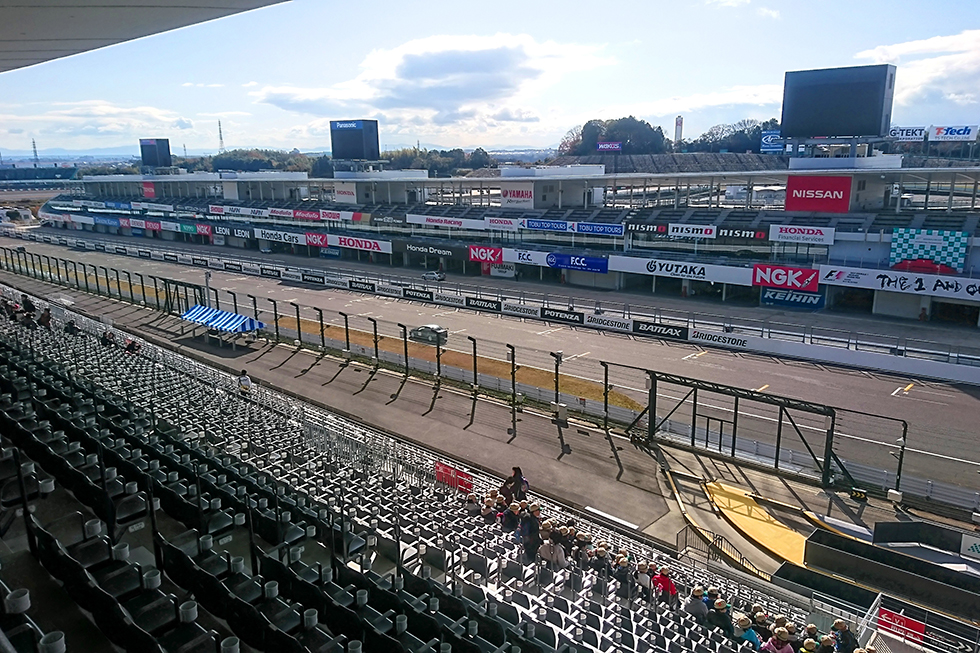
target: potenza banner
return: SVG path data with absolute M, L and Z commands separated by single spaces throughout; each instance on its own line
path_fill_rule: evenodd
M 823 227 L 775 225 L 770 226 L 769 240 L 776 242 L 786 242 L 810 244 L 818 244 L 833 245 L 835 238 L 835 228 Z

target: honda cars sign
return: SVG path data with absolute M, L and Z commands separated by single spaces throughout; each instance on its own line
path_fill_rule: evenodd
M 758 264 L 753 267 L 753 285 L 766 287 L 809 292 L 817 292 L 819 288 L 819 270 L 764 264 Z
M 787 180 L 785 210 L 790 211 L 808 211 L 834 213 L 847 213 L 850 207 L 851 177 L 839 176 L 814 176 L 790 175 Z
M 825 227 L 795 226 L 774 224 L 770 226 L 769 240 L 775 242 L 789 242 L 811 244 L 820 244 L 833 245 L 835 238 L 835 228 Z

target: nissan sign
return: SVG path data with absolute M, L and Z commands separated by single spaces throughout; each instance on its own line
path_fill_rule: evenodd
M 612 151 L 619 152 L 623 150 L 622 142 L 597 142 L 597 151 L 602 152 Z
M 758 264 L 753 267 L 753 285 L 791 290 L 810 292 L 817 292 L 819 288 L 819 270 L 764 264 Z
M 789 242 L 811 244 L 818 244 L 833 245 L 835 238 L 835 228 L 827 227 L 793 226 L 775 224 L 770 226 L 769 240 L 776 242 Z
M 850 207 L 851 177 L 837 176 L 818 176 L 790 175 L 787 180 L 785 210 L 790 211 L 824 212 L 835 213 L 847 213 Z

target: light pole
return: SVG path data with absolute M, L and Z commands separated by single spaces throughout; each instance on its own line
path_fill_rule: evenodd
M 555 362 L 555 375 L 554 379 L 555 385 L 555 397 L 554 401 L 556 405 L 560 403 L 559 373 L 561 362 L 562 364 L 563 351 L 561 350 L 555 352 L 548 352 L 553 358 Z
M 350 344 L 349 321 L 349 315 L 343 312 L 337 312 L 342 316 L 344 320 L 345 342 L 345 352 L 350 352 L 351 348 Z
M 70 261 L 73 267 L 73 276 L 74 274 L 76 288 L 80 290 L 81 286 L 78 276 L 78 267 L 76 261 Z M 86 286 L 87 284 L 87 275 L 86 277 Z
M 477 346 L 477 342 L 475 338 L 471 336 L 467 336 L 467 338 L 472 344 L 473 377 L 472 386 L 473 391 L 475 392 L 479 386 L 478 381 L 478 369 Z
M 204 272 L 205 288 L 205 305 L 210 307 L 210 282 L 212 273 L 209 269 Z
M 158 279 L 155 275 L 150 275 L 150 277 L 153 281 L 154 289 L 155 304 L 158 310 L 160 308 L 160 304 L 158 284 Z M 87 277 L 86 280 L 87 283 Z
M 123 272 L 127 277 L 127 282 L 129 287 L 129 291 L 131 302 L 135 304 L 135 297 L 133 289 L 132 281 L 132 277 L 129 272 L 124 270 Z
M 278 312 L 277 301 L 271 298 L 267 298 L 267 301 L 270 301 L 272 303 L 274 312 L 275 332 L 276 339 L 278 341 L 280 337 L 278 320 L 279 318 Z
M 374 360 L 375 367 L 379 366 L 379 339 L 376 319 L 369 317 L 366 318 L 372 323 L 373 331 Z
M 514 345 L 506 344 L 508 351 L 508 358 L 511 364 L 511 415 L 512 427 L 509 429 L 508 434 L 516 437 L 516 428 L 517 420 L 516 415 L 517 409 L 516 376 L 517 367 L 516 362 L 516 351 Z
M 294 307 L 296 317 L 297 339 L 301 348 L 302 346 L 302 332 L 301 327 L 300 308 L 298 304 L 294 302 L 288 302 Z
M 408 349 L 407 326 L 399 322 L 397 325 L 401 329 L 404 349 L 404 365 L 405 369 L 404 372 L 406 379 L 409 375 L 409 362 Z
M 907 443 L 907 425 L 903 430 L 903 435 L 896 442 L 899 446 L 899 451 L 897 454 L 891 452 L 893 456 L 897 457 L 898 462 L 897 466 L 895 486 L 896 493 L 901 491 L 901 483 L 904 464 L 904 460 Z
M 121 286 L 120 275 L 120 271 L 114 268 L 110 268 L 114 271 L 117 284 L 117 296 L 122 300 Z
M 230 290 L 226 290 L 227 293 L 232 296 L 233 302 L 233 312 L 238 315 L 239 311 L 238 309 L 237 294 Z
M 98 266 L 98 268 L 102 270 L 104 274 L 104 279 L 106 283 L 106 293 L 108 297 L 111 297 L 111 285 L 110 278 L 108 273 L 109 271 L 106 266 Z
M 319 330 L 321 346 L 321 350 L 325 352 L 325 329 L 323 321 L 323 313 L 321 309 L 313 306 L 313 310 L 317 311 L 320 330 Z
M 136 272 L 135 275 L 139 278 L 141 286 L 141 299 L 144 306 L 146 304 L 145 287 L 145 281 L 143 275 L 140 273 Z
M 245 295 L 252 300 L 254 320 L 258 321 L 259 317 L 258 318 L 257 299 L 254 295 L 249 294 Z
M 441 383 L 441 358 L 442 352 L 440 340 L 437 335 L 436 342 L 436 354 L 437 376 L 437 384 Z

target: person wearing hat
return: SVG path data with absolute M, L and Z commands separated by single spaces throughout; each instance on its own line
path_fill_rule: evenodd
M 496 522 L 497 514 L 494 508 L 494 503 L 492 498 L 486 498 L 480 512 L 481 516 L 485 524 L 492 524 Z
M 538 504 L 534 503 L 529 505 L 527 513 L 522 516 L 520 523 L 520 538 L 523 545 L 525 558 L 526 562 L 533 562 L 536 558 L 537 552 L 542 543 L 542 539 L 540 533 L 540 527 L 541 519 L 540 508 Z
M 704 601 L 709 610 L 713 608 L 715 601 L 720 597 L 720 592 L 718 588 L 712 586 L 707 589 L 706 594 L 703 598 Z
M 684 605 L 683 610 L 694 618 L 697 623 L 701 625 L 705 625 L 708 614 L 708 606 L 703 602 L 704 589 L 699 586 L 693 588 L 690 595 Z
M 807 653 L 816 653 L 818 645 L 817 641 L 811 638 L 806 638 L 803 642 L 801 649 Z
M 520 524 L 520 504 L 516 502 L 512 502 L 507 510 L 504 511 L 500 516 L 500 521 L 502 529 L 506 532 L 515 532 Z
M 850 630 L 846 622 L 842 619 L 838 619 L 833 623 L 832 631 L 837 643 L 836 647 L 837 653 L 854 653 L 857 648 L 859 648 L 859 643 L 854 635 Z
M 506 479 L 500 488 L 500 493 L 506 497 L 507 501 L 520 501 L 527 498 L 527 494 L 529 490 L 529 484 L 523 475 L 521 468 L 515 465 L 512 469 L 512 475 Z
M 476 494 L 472 493 L 469 493 L 464 502 L 464 509 L 471 517 L 481 512 L 481 504 L 477 500 Z
M 762 645 L 761 650 L 767 653 L 793 653 L 793 649 L 789 641 L 789 635 L 788 630 L 784 627 L 778 627 L 773 630 L 773 636 L 766 642 Z
M 734 629 L 731 617 L 728 610 L 728 604 L 726 600 L 722 598 L 717 598 L 714 602 L 713 607 L 708 613 L 706 620 L 706 625 L 710 628 L 717 628 L 730 638 L 734 638 Z
M 665 566 L 661 566 L 658 574 L 653 577 L 653 583 L 656 587 L 659 597 L 660 602 L 669 606 L 675 606 L 678 601 L 677 590 L 675 584 L 669 576 L 669 568 Z
M 611 571 L 606 549 L 603 547 L 599 547 L 595 550 L 595 554 L 592 558 L 589 564 L 592 570 L 598 574 L 607 574 Z
M 739 615 L 734 626 L 734 633 L 736 642 L 749 644 L 755 652 L 760 649 L 761 643 L 758 636 L 752 627 L 752 619 L 745 615 Z
M 557 531 L 552 531 L 550 535 L 550 539 L 539 548 L 538 553 L 541 559 L 547 562 L 549 567 L 553 570 L 558 570 L 566 568 L 568 564 L 566 559 L 564 550 L 559 541 L 559 535 Z
M 785 626 L 789 634 L 789 643 L 793 649 L 794 653 L 798 652 L 802 645 L 802 640 L 798 637 L 796 624 L 793 622 L 787 622 Z
M 820 638 L 820 634 L 818 629 L 816 625 L 811 623 L 806 626 L 804 631 L 801 636 L 804 639 L 808 638 L 814 640 L 817 644 Z
M 767 616 L 764 612 L 759 611 L 754 614 L 754 620 L 753 627 L 757 634 L 758 634 L 761 641 L 766 642 L 772 637 L 773 633 L 770 627 L 769 629 Z
M 584 568 L 590 565 L 592 553 L 591 537 L 589 533 L 583 531 L 577 533 L 575 539 L 575 544 L 571 552 L 570 558 L 578 565 Z
M 823 635 L 820 639 L 820 644 L 817 650 L 817 653 L 836 653 L 835 641 L 833 637 L 829 635 Z
M 617 591 L 617 596 L 621 598 L 632 598 L 636 592 L 635 588 L 636 582 L 631 568 L 629 559 L 625 556 L 619 555 L 617 559 L 616 565 L 613 570 L 613 577 L 619 584 Z
M 645 601 L 649 601 L 651 594 L 652 580 L 649 574 L 649 564 L 645 561 L 640 561 L 637 565 L 636 571 L 634 575 L 634 579 L 637 585 L 640 589 L 641 598 Z

